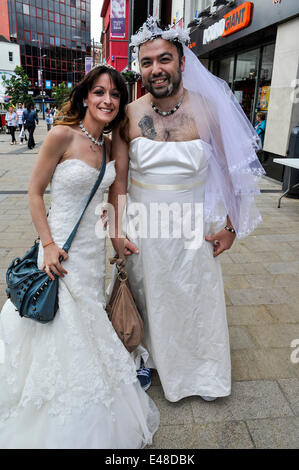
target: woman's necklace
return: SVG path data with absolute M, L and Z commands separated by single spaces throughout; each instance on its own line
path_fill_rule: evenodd
M 85 133 L 88 138 L 95 144 L 100 147 L 101 146 L 102 146 L 104 142 L 104 137 L 102 133 L 101 140 L 97 140 L 90 134 L 88 132 L 83 125 L 82 121 L 80 121 L 79 126 L 83 133 Z
M 162 111 L 158 109 L 152 101 L 151 100 L 151 105 L 154 111 L 158 114 L 164 117 L 167 116 L 171 115 L 177 111 L 180 107 L 182 103 L 184 98 L 184 94 L 183 94 L 179 102 L 169 111 Z

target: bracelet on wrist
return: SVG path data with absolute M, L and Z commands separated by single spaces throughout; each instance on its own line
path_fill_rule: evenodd
M 56 243 L 52 240 L 52 241 L 44 245 L 43 244 L 43 248 L 47 248 L 46 247 L 51 245 Z
M 226 225 L 224 228 L 226 230 L 230 232 L 235 234 L 236 232 L 234 229 Z

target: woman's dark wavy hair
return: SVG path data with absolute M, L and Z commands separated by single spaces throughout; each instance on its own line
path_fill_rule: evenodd
M 80 121 L 84 119 L 87 108 L 83 106 L 83 100 L 87 98 L 89 92 L 92 88 L 95 82 L 101 74 L 108 74 L 120 94 L 120 103 L 118 115 L 104 128 L 104 133 L 109 133 L 118 126 L 122 129 L 127 119 L 126 116 L 125 109 L 128 102 L 128 94 L 127 87 L 123 78 L 119 72 L 113 68 L 104 65 L 100 65 L 91 70 L 75 87 L 72 91 L 69 99 L 62 107 L 55 120 L 54 125 L 68 125 L 70 126 L 79 124 Z

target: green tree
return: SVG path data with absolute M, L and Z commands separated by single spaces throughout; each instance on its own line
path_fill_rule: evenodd
M 55 102 L 58 108 L 60 108 L 69 98 L 70 93 L 70 89 L 67 87 L 65 82 L 63 82 L 59 84 L 59 85 L 52 88 L 52 95 L 54 99 L 55 97 Z
M 32 97 L 28 93 L 29 86 L 31 85 L 29 78 L 21 66 L 16 66 L 14 71 L 14 75 L 8 78 L 4 75 L 2 75 L 2 80 L 5 85 L 6 89 L 6 94 L 12 97 L 11 101 L 15 106 L 19 102 L 25 103 L 29 101 L 32 101 Z

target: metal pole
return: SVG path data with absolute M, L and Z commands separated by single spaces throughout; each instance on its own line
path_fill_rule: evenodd
M 133 2 L 133 0 L 129 0 L 129 15 L 128 34 L 128 69 L 131 69 L 132 56 L 132 52 L 130 46 L 129 47 L 130 41 L 130 39 L 132 35 L 133 22 L 132 20 Z
M 150 0 L 147 0 L 147 16 L 148 18 L 151 14 L 150 9 L 150 2 L 151 4 Z
M 44 102 L 44 98 L 43 81 L 43 71 L 42 60 L 41 47 L 39 42 L 40 61 L 40 67 L 41 81 L 42 99 L 42 110 L 43 120 L 45 120 L 45 115 Z
M 93 40 L 93 66 L 95 66 L 95 46 L 94 37 Z
M 132 60 L 132 53 L 129 43 L 130 45 L 130 39 L 132 35 L 133 23 L 133 0 L 129 0 L 129 15 L 128 34 L 128 70 L 132 69 L 131 68 Z M 129 83 L 128 88 L 128 101 L 130 104 L 131 100 L 131 86 Z

